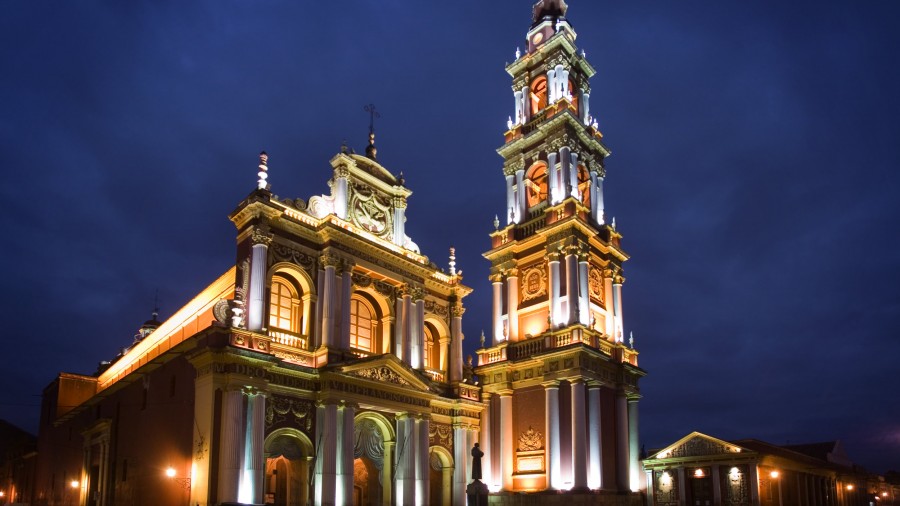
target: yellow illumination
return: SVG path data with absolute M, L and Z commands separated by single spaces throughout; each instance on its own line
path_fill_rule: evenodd
M 70 483 L 71 488 L 78 488 L 79 486 L 79 481 L 77 480 L 72 480 Z
M 701 478 L 699 477 L 704 477 L 704 473 L 703 469 L 699 469 L 699 468 L 695 470 L 694 475 L 696 477 Z
M 165 475 L 170 478 L 172 478 L 176 476 L 176 470 L 173 468 L 172 467 L 168 467 L 165 471 Z
M 854 485 L 852 484 L 849 484 L 845 486 L 848 491 L 852 491 L 854 489 Z
M 5 492 L 4 491 L 0 491 L 0 497 L 4 497 L 5 496 Z
M 882 497 L 887 497 L 888 495 L 888 494 L 886 491 L 881 493 Z
M 770 472 L 770 477 L 774 479 L 776 479 L 780 476 L 779 471 L 775 470 L 774 470 Z

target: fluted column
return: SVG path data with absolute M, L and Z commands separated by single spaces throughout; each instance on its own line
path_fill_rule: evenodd
M 589 265 L 588 261 L 589 257 L 585 251 L 578 255 L 578 259 L 579 291 L 578 289 L 579 314 L 578 322 L 584 325 L 590 325 L 590 294 L 588 282 L 588 271 Z
M 507 217 L 507 223 L 508 225 L 516 222 L 515 209 L 515 180 L 513 174 L 509 174 L 504 177 L 506 177 L 507 199 L 506 198 L 507 203 L 505 212 Z
M 406 199 L 399 197 L 393 198 L 393 219 L 392 242 L 400 247 L 404 246 L 405 240 L 405 209 L 407 206 Z
M 549 308 L 552 328 L 557 328 L 562 324 L 560 312 L 560 284 L 561 286 L 559 263 L 559 254 L 555 252 L 548 254 L 550 294 L 550 306 Z
M 527 220 L 526 198 L 526 194 L 524 182 L 524 169 L 520 169 L 515 172 L 516 184 L 516 222 L 521 223 Z
M 616 395 L 616 459 L 616 482 L 617 488 L 620 492 L 630 490 L 629 461 L 628 413 L 627 398 L 625 392 L 618 392 Z
M 218 499 L 223 502 L 238 502 L 238 485 L 240 481 L 241 466 L 243 454 L 244 428 L 243 403 L 242 391 L 238 388 L 229 388 L 222 391 L 222 412 L 219 477 L 218 484 Z
M 514 342 L 519 340 L 518 317 L 518 296 L 519 292 L 518 279 L 518 271 L 512 268 L 507 275 L 507 299 L 508 321 L 508 341 Z
M 549 196 L 550 204 L 554 205 L 558 203 L 562 200 L 562 193 L 563 193 L 559 187 L 559 181 L 557 165 L 557 153 L 551 152 L 547 154 L 548 160 L 548 174 Z
M 576 378 L 571 381 L 571 428 L 573 483 L 573 488 L 577 490 L 587 489 L 587 468 L 586 453 L 587 447 L 585 407 L 585 385 L 582 379 Z
M 588 474 L 588 486 L 592 489 L 600 489 L 602 486 L 602 456 L 601 451 L 602 443 L 600 427 L 601 422 L 600 385 L 597 383 L 588 383 L 588 443 L 589 451 Z
M 553 489 L 559 489 L 563 486 L 561 473 L 559 411 L 559 381 L 551 381 L 543 384 L 545 391 L 545 411 L 546 415 L 545 422 L 546 443 L 545 456 L 548 488 Z
M 337 416 L 338 426 L 336 430 L 338 439 L 336 444 L 337 450 L 336 475 L 336 494 L 335 499 L 337 504 L 347 504 L 352 502 L 353 492 L 353 473 L 355 444 L 354 433 L 354 419 L 357 406 L 352 403 L 345 403 L 338 409 Z
M 429 437 L 429 429 L 430 421 L 427 416 L 416 417 L 415 423 L 416 427 L 417 444 L 416 453 L 416 492 L 417 504 L 428 504 L 430 499 L 429 497 L 430 469 Z
M 247 412 L 246 435 L 245 440 L 244 469 L 239 492 L 239 500 L 243 502 L 259 504 L 263 502 L 265 466 L 264 461 L 265 411 L 265 395 L 259 391 L 248 391 Z
M 339 264 L 339 259 L 331 255 L 326 255 L 321 256 L 321 263 L 324 267 L 324 275 L 323 290 L 320 300 L 322 306 L 322 316 L 321 320 L 322 328 L 321 334 L 323 343 L 322 344 L 327 347 L 336 347 L 335 336 L 335 273 L 336 269 Z
M 613 281 L 613 289 L 615 320 L 615 340 L 618 342 L 624 341 L 624 328 L 622 310 L 622 285 L 625 279 L 618 274 Z
M 249 290 L 248 330 L 259 332 L 264 326 L 265 309 L 264 305 L 265 295 L 267 256 L 268 245 L 272 240 L 272 235 L 267 233 L 266 227 L 259 227 L 254 229 L 251 238 L 252 243 Z
M 578 290 L 577 251 L 574 247 L 570 247 L 566 252 L 565 258 L 566 264 L 566 272 L 567 276 L 566 283 L 567 310 L 566 324 L 572 324 L 578 322 Z
M 342 264 L 341 283 L 341 287 L 340 332 L 341 339 L 340 348 L 346 350 L 350 349 L 350 307 L 352 291 L 352 275 L 353 263 L 345 260 Z
M 347 219 L 348 203 L 349 196 L 348 187 L 349 169 L 343 165 L 335 169 L 334 176 L 335 183 L 334 192 L 334 209 L 337 216 L 342 219 Z
M 721 491 L 720 472 L 719 465 L 714 463 L 711 467 L 711 471 L 710 475 L 712 484 L 713 500 L 713 505 L 720 505 L 722 500 Z M 636 490 L 634 482 L 632 482 L 632 489 Z
M 609 339 L 615 339 L 615 320 L 613 298 L 613 281 L 614 271 L 610 269 L 606 269 L 603 271 L 604 293 L 604 305 L 606 312 L 605 331 Z
M 571 170 L 571 152 L 569 146 L 562 146 L 559 151 L 561 177 L 562 181 L 563 198 L 570 196 L 573 192 L 572 183 L 570 176 Z
M 491 424 L 491 394 L 487 393 L 482 393 L 482 402 L 484 405 L 484 409 L 481 414 L 481 419 L 480 448 L 484 455 L 482 459 L 482 482 L 490 486 L 494 486 L 494 475 L 493 468 L 494 456 L 492 451 Z
M 496 345 L 505 340 L 503 333 L 502 308 L 502 276 L 498 274 L 492 276 L 493 302 L 492 310 L 493 328 L 493 345 Z
M 514 447 L 512 422 L 513 408 L 513 403 L 512 390 L 500 392 L 500 441 L 499 450 L 500 474 L 502 482 L 502 490 L 511 491 L 513 488 L 513 457 Z
M 451 352 L 448 367 L 448 377 L 451 382 L 462 381 L 463 357 L 463 344 L 464 336 L 462 330 L 462 317 L 466 309 L 458 302 L 450 306 L 451 322 L 450 326 L 451 338 L 451 344 L 450 342 Z
M 628 432 L 629 452 L 630 489 L 636 491 L 640 489 L 641 467 L 639 459 L 640 453 L 638 408 L 638 398 L 632 398 L 628 400 L 628 422 L 629 428 Z
M 465 506 L 466 502 L 465 491 L 469 478 L 469 464 L 470 458 L 469 453 L 471 449 L 468 439 L 468 429 L 463 425 L 456 422 L 453 426 L 453 432 L 454 464 L 452 482 L 453 480 L 453 502 L 454 506 Z

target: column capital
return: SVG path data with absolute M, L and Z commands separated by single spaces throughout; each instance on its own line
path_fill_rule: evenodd
M 351 260 L 347 259 L 340 259 L 339 266 L 340 271 L 342 274 L 347 273 L 352 273 L 353 267 L 354 269 L 356 263 Z
M 450 307 L 451 316 L 454 317 L 462 317 L 464 314 L 466 310 L 467 309 L 460 304 L 458 304 Z
M 602 387 L 602 383 L 600 381 L 594 380 L 588 380 L 587 382 L 587 386 L 588 390 L 596 389 L 600 389 Z
M 560 260 L 560 253 L 557 251 L 549 251 L 543 258 L 549 262 L 559 262 Z
M 411 286 L 405 283 L 395 288 L 396 297 L 403 298 L 411 296 Z
M 502 283 L 505 276 L 501 273 L 496 273 L 489 276 L 489 280 L 493 283 Z
M 422 301 L 425 299 L 426 291 L 424 287 L 419 286 L 415 286 L 410 289 L 410 294 L 413 301 Z
M 340 407 L 345 408 L 351 408 L 355 410 L 359 409 L 359 404 L 355 402 L 343 400 L 341 400 L 340 403 Z
M 580 377 L 575 377 L 577 378 L 568 379 L 570 385 L 580 384 L 584 384 L 588 382 L 584 378 Z
M 394 207 L 400 209 L 404 209 L 407 207 L 407 203 L 405 198 L 401 197 L 393 197 L 392 202 Z
M 549 380 L 551 381 L 546 381 L 541 383 L 542 387 L 543 385 L 545 389 L 559 389 L 560 385 L 560 381 L 558 380 Z
M 272 242 L 274 236 L 270 233 L 267 225 L 263 224 L 254 228 L 251 234 L 251 241 L 253 245 L 261 244 L 267 246 Z
M 496 392 L 501 398 L 508 397 L 512 397 L 513 393 L 514 393 L 512 389 L 503 389 Z
M 516 278 L 518 278 L 519 274 L 519 270 L 516 268 L 511 268 L 504 271 L 505 275 L 507 279 L 515 277 Z
M 349 168 L 344 164 L 337 166 L 334 170 L 334 174 L 336 178 L 348 178 L 350 174 Z
M 340 266 L 341 260 L 340 258 L 334 255 L 329 253 L 324 253 L 319 258 L 320 264 L 324 267 L 329 267 L 336 268 Z

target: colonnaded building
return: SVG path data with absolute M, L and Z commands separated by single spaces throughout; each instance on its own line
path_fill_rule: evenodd
M 481 343 L 475 364 L 464 364 L 462 321 L 467 288 L 451 257 L 446 273 L 428 260 L 405 232 L 408 187 L 377 160 L 373 131 L 365 156 L 343 149 L 331 159 L 330 193 L 304 199 L 280 199 L 270 191 L 267 154 L 260 154 L 257 188 L 229 215 L 237 229 L 236 263 L 164 322 L 148 321 L 129 348 L 93 375 L 61 374 L 44 391 L 35 500 L 40 504 L 116 505 L 317 504 L 466 504 L 466 487 L 472 480 L 470 451 L 476 442 L 484 450 L 482 481 L 489 487 L 491 504 L 552 503 L 637 504 L 643 475 L 638 462 L 637 403 L 639 398 L 637 352 L 623 340 L 621 264 L 626 260 L 615 225 L 606 222 L 603 199 L 604 161 L 609 152 L 589 110 L 591 66 L 577 47 L 564 0 L 537 2 L 525 49 L 507 69 L 512 78 L 515 109 L 500 149 L 507 191 L 505 210 L 489 239 L 494 314 L 490 341 Z

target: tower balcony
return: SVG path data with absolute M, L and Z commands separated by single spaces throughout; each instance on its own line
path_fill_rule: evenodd
M 478 366 L 486 365 L 499 362 L 520 360 L 534 357 L 543 353 L 572 346 L 586 346 L 596 350 L 614 360 L 637 367 L 637 351 L 620 343 L 610 341 L 607 335 L 589 328 L 582 325 L 574 325 L 562 329 L 546 331 L 539 335 L 515 342 L 504 342 L 492 347 L 477 350 Z

